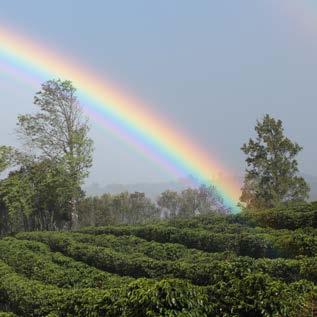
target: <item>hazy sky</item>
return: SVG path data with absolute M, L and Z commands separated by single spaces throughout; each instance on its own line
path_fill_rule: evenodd
M 300 157 L 300 167 L 303 172 L 317 176 L 317 87 L 317 14 L 317 7 L 309 4 L 310 0 L 273 0 L 175 1 L 138 1 L 73 1 L 67 0 L 41 1 L 31 0 L 25 1 L 11 0 L 0 2 L 0 24 L 24 32 L 40 42 L 77 59 L 120 87 L 132 93 L 189 135 L 215 158 L 239 174 L 244 171 L 244 158 L 239 148 L 252 134 L 256 119 L 267 113 L 282 119 L 287 134 L 305 148 Z M 93 121 L 91 135 L 95 141 L 95 162 L 89 182 L 110 183 L 126 183 L 169 180 L 174 177 L 108 133 L 96 128 Z M 32 101 L 34 91 L 21 80 L 5 74 L 0 74 L 0 144 L 16 143 L 13 133 L 17 114 L 31 112 L 34 108 Z M 315 11 L 306 16 L 304 7 L 306 2 Z

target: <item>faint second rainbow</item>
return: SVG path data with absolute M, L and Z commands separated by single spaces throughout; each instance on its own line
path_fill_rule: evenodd
M 78 90 L 78 96 L 83 107 L 99 124 L 113 131 L 126 141 L 134 146 L 178 176 L 185 176 L 192 175 L 202 183 L 214 185 L 222 196 L 226 205 L 234 210 L 238 210 L 236 205 L 240 194 L 240 188 L 227 168 L 223 167 L 200 148 L 189 138 L 175 130 L 162 118 L 152 112 L 141 102 L 127 96 L 115 87 L 81 65 L 54 52 L 17 32 L 0 27 L 0 63 L 15 69 L 18 73 L 27 74 L 33 83 L 37 81 L 32 78 L 43 80 L 54 78 L 70 79 Z

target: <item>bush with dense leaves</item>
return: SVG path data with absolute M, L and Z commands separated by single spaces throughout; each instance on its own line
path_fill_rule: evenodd
M 288 285 L 278 281 L 272 280 L 269 276 L 261 274 L 249 275 L 242 279 L 233 279 L 228 282 L 223 282 L 207 287 L 200 287 L 194 286 L 184 281 L 176 280 L 163 280 L 155 282 L 142 279 L 131 283 L 122 289 L 104 290 L 87 289 L 75 290 L 70 290 L 48 285 L 22 277 L 2 262 L 0 262 L 0 305 L 4 306 L 19 315 L 28 316 L 151 316 L 265 316 L 296 316 L 302 309 L 314 291 L 314 285 L 304 282 Z
M 251 272 L 258 272 L 267 273 L 271 276 L 287 282 L 294 282 L 302 279 L 306 279 L 317 283 L 317 264 L 317 257 L 303 257 L 296 259 L 265 259 L 267 258 L 256 259 L 249 257 L 234 257 L 230 256 L 226 259 L 213 259 L 206 257 L 197 263 L 190 263 L 187 261 L 161 261 L 150 258 L 140 253 L 128 254 L 115 251 L 109 248 L 100 247 L 93 244 L 77 242 L 70 233 L 38 232 L 32 233 L 21 233 L 17 235 L 18 238 L 44 242 L 50 246 L 51 250 L 61 252 L 67 256 L 102 270 L 124 276 L 128 275 L 137 278 L 143 277 L 150 278 L 165 278 L 170 277 L 186 279 L 197 285 L 209 285 L 223 280 L 227 281 L 236 277 L 241 278 Z
M 38 242 L 30 241 L 18 240 L 14 238 L 5 238 L 0 241 L 0 259 L 12 267 L 18 273 L 30 278 L 65 288 L 78 288 L 85 287 L 108 288 L 120 287 L 134 280 L 128 277 L 122 277 L 99 270 L 80 262 L 74 260 L 59 253 L 50 252 L 48 246 Z
M 165 243 L 182 244 L 187 247 L 208 252 L 222 252 L 229 251 L 244 256 L 249 256 L 257 258 L 263 257 L 272 258 L 285 257 L 290 258 L 298 256 L 313 256 L 317 255 L 317 230 L 311 230 L 306 233 L 305 230 L 300 229 L 295 231 L 287 230 L 259 229 L 253 228 L 234 233 L 225 231 L 227 224 L 217 224 L 217 230 L 201 228 L 181 228 L 158 224 L 159 225 L 131 226 L 114 226 L 90 228 L 85 228 L 80 230 L 81 233 L 92 234 L 96 235 L 109 234 L 117 236 L 122 236 L 133 235 L 148 241 L 155 241 L 161 243 Z M 223 228 L 223 232 L 217 232 L 218 228 Z

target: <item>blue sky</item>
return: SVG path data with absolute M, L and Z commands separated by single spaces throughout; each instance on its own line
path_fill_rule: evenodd
M 240 150 L 242 143 L 252 136 L 256 120 L 268 113 L 283 120 L 287 135 L 305 147 L 300 156 L 300 167 L 303 172 L 317 176 L 316 120 L 317 116 L 316 62 L 317 46 L 314 40 L 317 36 L 317 30 L 312 30 L 316 36 L 307 36 L 308 30 L 286 13 L 285 0 L 237 1 L 165 1 L 66 1 L 56 0 L 52 2 L 35 0 L 23 1 L 12 0 L 0 2 L 0 24 L 28 34 L 40 42 L 80 61 L 120 87 L 136 96 L 175 124 L 175 128 L 183 130 L 210 153 L 237 174 L 244 173 L 244 157 Z M 95 163 L 89 180 L 101 183 L 125 183 L 168 180 L 173 177 L 150 161 L 138 154 L 106 132 L 99 129 L 92 123 L 91 134 L 95 141 Z M 17 114 L 33 111 L 32 98 L 35 92 L 22 81 L 0 73 L 0 144 L 16 143 L 13 133 Z

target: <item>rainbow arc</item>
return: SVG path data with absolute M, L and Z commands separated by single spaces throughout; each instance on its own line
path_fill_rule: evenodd
M 87 113 L 101 126 L 110 130 L 118 135 L 127 142 L 178 177 L 192 175 L 199 183 L 210 184 L 215 186 L 227 206 L 237 211 L 237 203 L 240 193 L 240 187 L 228 169 L 223 166 L 208 153 L 194 142 L 191 138 L 176 130 L 168 123 L 166 119 L 151 111 L 144 103 L 129 96 L 109 82 L 107 82 L 79 63 L 74 62 L 63 55 L 57 53 L 18 32 L 2 28 L 0 30 L 0 69 L 29 82 L 33 85 L 54 78 L 70 79 L 77 89 L 80 102 Z

